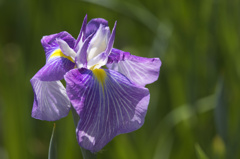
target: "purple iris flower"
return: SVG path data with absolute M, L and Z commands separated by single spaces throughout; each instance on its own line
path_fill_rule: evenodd
M 123 51 L 113 48 L 115 34 L 116 22 L 111 33 L 106 20 L 98 18 L 93 19 L 87 24 L 87 15 L 84 19 L 80 33 L 76 41 L 68 32 L 63 32 L 43 37 L 41 42 L 45 51 L 46 59 L 46 63 L 34 76 L 31 80 L 34 93 L 34 100 L 32 112 L 32 117 L 40 120 L 55 121 L 68 115 L 71 105 L 72 104 L 80 118 L 76 129 L 77 139 L 80 146 L 93 152 L 96 152 L 100 150 L 117 135 L 130 132 L 138 129 L 143 125 L 149 102 L 150 97 L 149 90 L 144 86 L 158 80 L 161 63 L 160 58 L 147 58 L 135 56 Z M 66 89 L 60 81 L 63 79 L 66 81 Z M 109 69 L 103 69 L 104 64 Z

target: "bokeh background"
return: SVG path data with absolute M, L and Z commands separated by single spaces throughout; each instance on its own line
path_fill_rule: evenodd
M 45 63 L 45 54 L 40 42 L 42 36 L 60 32 L 65 30 L 77 38 L 84 16 L 88 13 L 88 19 L 99 17 L 107 19 L 111 28 L 116 20 L 118 21 L 114 47 L 130 52 L 135 55 L 147 57 L 158 57 L 163 61 L 158 82 L 147 86 L 150 90 L 151 98 L 144 126 L 140 129 L 134 132 L 117 136 L 98 154 L 98 159 L 202 159 L 206 158 L 221 159 L 240 159 L 240 40 L 240 0 L 183 0 L 179 1 L 169 0 L 70 0 L 0 0 L 0 159 L 47 159 L 49 142 L 54 122 L 41 121 L 31 118 L 31 112 L 33 100 L 33 93 L 29 80 Z M 67 117 L 56 122 L 56 132 L 57 154 L 59 159 L 67 159 L 82 158 L 80 149 L 77 143 L 72 116 L 71 112 Z

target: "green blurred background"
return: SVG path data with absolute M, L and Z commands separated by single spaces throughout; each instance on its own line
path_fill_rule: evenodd
M 31 112 L 33 100 L 33 92 L 29 80 L 45 63 L 45 54 L 40 42 L 42 36 L 60 32 L 65 30 L 77 38 L 84 16 L 88 13 L 88 19 L 99 17 L 107 19 L 111 28 L 116 20 L 118 21 L 114 47 L 130 52 L 135 55 L 147 57 L 159 57 L 162 61 L 162 65 L 159 80 L 153 84 L 146 86 L 150 89 L 151 99 L 144 126 L 140 129 L 134 132 L 117 136 L 98 154 L 98 159 L 203 159 L 207 158 L 220 159 L 240 159 L 240 64 L 240 0 L 183 0 L 179 1 L 167 0 L 90 0 L 83 1 L 79 0 L 0 0 L 0 145 L 0 159 L 46 159 L 52 130 L 53 122 L 42 121 L 31 118 Z M 81 158 L 81 152 L 76 140 L 75 130 L 71 112 L 67 117 L 55 122 L 56 126 L 57 152 L 59 159 L 68 159 Z

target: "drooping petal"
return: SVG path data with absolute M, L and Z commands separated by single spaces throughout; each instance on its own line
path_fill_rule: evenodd
M 93 71 L 82 68 L 83 69 L 75 69 L 70 71 L 64 76 L 66 81 L 66 88 L 68 96 L 72 104 L 80 116 L 80 120 L 76 131 L 79 145 L 93 152 L 97 152 L 101 149 L 118 134 L 127 133 L 139 129 L 143 125 L 150 97 L 148 89 L 133 83 L 123 75 L 113 70 L 95 69 Z
M 43 68 L 39 70 L 36 76 L 41 80 L 44 81 L 54 81 L 63 79 L 64 74 L 75 66 L 73 58 L 71 57 L 73 53 L 72 47 L 74 46 L 75 40 L 69 33 L 65 32 L 60 32 L 60 33 L 47 36 L 44 36 L 41 41 L 42 44 L 44 48 L 46 56 L 46 63 L 44 67 L 43 65 Z M 63 51 L 64 52 L 66 53 L 64 55 Z
M 86 38 L 90 35 L 94 33 L 99 29 L 100 25 L 105 26 L 103 27 L 108 27 L 108 22 L 104 19 L 100 18 L 97 18 L 90 20 L 87 25 L 86 30 L 85 38 Z
M 46 58 L 46 62 L 48 60 L 51 55 L 55 50 L 59 48 L 59 46 L 56 40 L 57 39 L 61 39 L 65 41 L 69 46 L 71 48 L 73 48 L 75 43 L 75 39 L 68 33 L 65 31 L 59 33 L 46 36 L 43 36 L 43 38 L 41 40 L 42 45 L 45 51 Z
M 69 71 L 69 70 L 74 68 L 75 64 L 70 56 L 66 56 L 62 53 L 60 49 L 56 49 L 51 55 L 48 60 L 46 64 L 41 68 L 35 76 L 36 77 L 41 80 L 44 81 L 54 81 L 63 79 L 64 74 Z
M 116 49 L 112 49 L 112 51 L 108 59 L 108 63 L 107 66 L 108 68 L 119 72 L 123 74 L 129 78 L 132 81 L 137 84 L 144 86 L 148 84 L 152 83 L 158 79 L 161 63 L 160 59 L 158 58 L 147 58 L 131 55 L 130 53 L 126 52 Z
M 45 81 L 41 81 L 37 78 L 34 76 L 31 80 L 32 87 L 34 92 L 34 100 L 32 112 L 32 117 L 37 119 L 51 121 L 59 120 L 59 119 L 64 117 L 67 116 L 70 109 L 70 102 L 67 96 L 66 91 L 64 87 L 60 81 L 53 81 L 49 82 Z

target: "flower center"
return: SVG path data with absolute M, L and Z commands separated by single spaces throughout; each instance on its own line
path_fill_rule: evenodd
M 95 64 L 104 65 L 103 60 L 105 63 L 107 57 L 103 55 L 105 51 L 106 50 L 110 35 L 109 27 L 106 27 L 100 24 L 99 28 L 92 39 L 91 40 L 89 44 L 89 46 L 87 50 L 87 56 L 88 68 L 92 68 Z
M 94 75 L 98 81 L 101 85 L 104 90 L 104 88 L 105 80 L 107 75 L 106 74 L 105 70 L 103 69 L 93 69 L 92 71 Z

